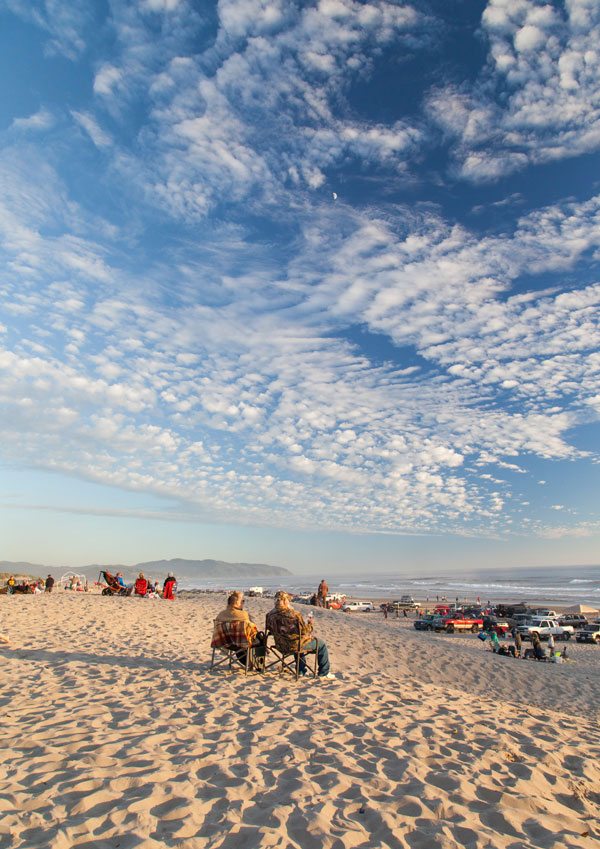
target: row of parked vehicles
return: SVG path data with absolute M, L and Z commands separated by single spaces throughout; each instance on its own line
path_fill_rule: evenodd
M 567 641 L 574 637 L 577 642 L 600 644 L 600 619 L 590 621 L 584 614 L 568 613 L 558 615 L 554 610 L 546 608 L 530 609 L 523 604 L 511 605 L 498 605 L 492 612 L 474 608 L 464 608 L 454 604 L 440 603 L 430 612 L 414 620 L 414 628 L 420 631 L 443 632 L 449 633 L 462 632 L 477 633 L 481 631 L 494 632 L 500 637 L 504 637 L 507 633 L 518 632 L 522 640 L 533 640 L 536 636 L 542 641 L 549 639 L 551 634 L 556 641 Z M 377 609 L 372 601 L 346 601 L 344 596 L 331 596 L 330 605 L 348 613 L 355 612 L 372 612 Z M 420 608 L 411 596 L 405 595 L 399 599 L 386 603 L 388 611 L 414 611 Z
M 500 638 L 514 631 L 525 641 L 534 639 L 547 640 L 551 635 L 556 640 L 569 641 L 574 635 L 577 642 L 588 642 L 600 645 L 600 620 L 590 622 L 585 616 L 578 614 L 565 614 L 559 617 L 554 610 L 542 609 L 516 612 L 500 608 L 492 614 L 474 610 L 448 609 L 441 607 L 415 620 L 414 625 L 415 630 L 452 633 L 465 632 L 494 631 Z M 509 612 L 513 615 L 499 616 L 495 614 Z

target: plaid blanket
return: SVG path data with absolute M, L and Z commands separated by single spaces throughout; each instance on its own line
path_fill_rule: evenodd
M 215 622 L 211 644 L 211 648 L 216 648 L 233 646 L 243 648 L 253 644 L 258 632 L 257 626 L 253 623 L 248 621 L 234 620 L 236 621 Z
M 284 652 L 290 652 L 297 651 L 312 639 L 313 625 L 309 622 L 305 622 L 301 614 L 292 609 L 282 610 L 274 609 L 267 614 L 266 623 L 267 630 L 273 635 L 277 649 Z

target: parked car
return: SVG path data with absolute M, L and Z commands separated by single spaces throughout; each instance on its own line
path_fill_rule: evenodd
M 511 630 L 511 627 L 507 620 L 499 619 L 493 616 L 486 615 L 482 617 L 482 630 L 489 632 L 495 631 L 499 637 L 504 635 Z
M 532 621 L 533 617 L 531 613 L 516 613 L 508 619 L 509 623 L 514 627 L 518 628 L 521 626 L 528 624 Z
M 558 621 L 560 625 L 570 625 L 577 629 L 584 627 L 588 624 L 588 619 L 584 615 L 580 614 L 563 614 L 558 617 Z
M 516 629 L 523 639 L 532 639 L 534 634 L 537 634 L 540 640 L 548 639 L 551 634 L 557 639 L 562 640 L 569 640 L 574 633 L 574 627 L 566 625 L 562 626 L 558 624 L 557 620 L 538 617 L 532 619 L 531 623 L 520 626 Z
M 343 612 L 370 612 L 375 610 L 375 606 L 372 602 L 364 601 L 353 601 L 351 602 L 345 602 L 342 608 Z
M 469 631 L 476 633 L 480 631 L 483 625 L 483 620 L 480 618 L 477 619 L 466 617 L 459 613 L 454 613 L 446 616 L 442 617 L 443 629 L 448 633 L 452 633 L 456 631 Z
M 499 604 L 495 606 L 495 615 L 501 618 L 511 619 L 517 615 L 531 615 L 531 611 L 526 604 L 519 602 L 520 603 L 508 604 Z
M 398 600 L 394 600 L 388 603 L 388 610 L 416 610 L 420 607 L 418 603 L 410 596 L 403 596 Z
M 582 643 L 586 642 L 593 643 L 600 646 L 600 622 L 592 622 L 577 631 L 576 636 L 576 641 Z
M 441 617 L 434 614 L 427 614 L 414 621 L 414 628 L 417 630 L 433 631 L 434 630 L 442 630 L 443 626 Z

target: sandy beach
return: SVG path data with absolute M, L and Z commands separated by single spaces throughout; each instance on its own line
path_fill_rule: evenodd
M 328 642 L 336 681 L 314 681 L 209 670 L 212 620 L 225 601 L 215 594 L 168 602 L 61 593 L 48 596 L 0 597 L 0 630 L 11 638 L 11 647 L 0 646 L 2 720 L 0 759 L 0 849 L 40 847 L 226 849 L 255 846 L 348 849 L 363 847 L 453 848 L 591 847 L 597 845 L 600 807 L 600 647 L 568 644 L 573 662 L 557 666 L 495 656 L 475 637 L 415 632 L 409 620 L 315 610 L 316 632 Z M 260 626 L 271 602 L 250 598 L 248 608 Z

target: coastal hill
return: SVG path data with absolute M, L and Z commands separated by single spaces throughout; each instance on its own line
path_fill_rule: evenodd
M 266 564 L 246 563 L 231 563 L 212 559 L 196 560 L 189 560 L 177 558 L 169 560 L 159 560 L 136 564 L 133 569 L 150 573 L 173 572 L 177 577 L 212 578 L 218 579 L 226 577 L 251 578 L 278 576 L 292 574 L 285 568 Z
M 12 574 L 17 580 L 21 579 L 29 579 L 47 574 L 45 571 L 46 567 L 42 565 L 19 561 L 15 562 L 9 561 L 0 561 L 0 581 L 5 581 Z
M 227 578 L 255 578 L 281 576 L 293 574 L 285 568 L 266 564 L 246 563 L 231 563 L 214 559 L 192 560 L 176 558 L 168 560 L 159 560 L 139 563 L 132 566 L 118 565 L 104 565 L 92 564 L 72 569 L 65 567 L 48 567 L 44 565 L 25 562 L 0 561 L 0 579 L 5 579 L 11 574 L 20 577 L 44 576 L 49 572 L 58 575 L 71 571 L 86 575 L 91 578 L 96 578 L 100 569 L 106 569 L 112 572 L 121 571 L 127 575 L 141 571 L 154 576 L 173 572 L 177 577 L 214 579 Z

